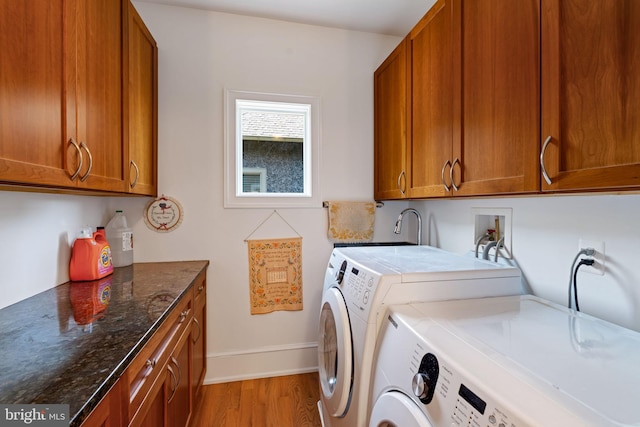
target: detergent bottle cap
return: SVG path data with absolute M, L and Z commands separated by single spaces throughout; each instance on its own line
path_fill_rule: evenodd
M 81 228 L 80 234 L 78 237 L 79 239 L 83 239 L 92 238 L 93 236 L 90 229 L 88 228 L 83 228 L 82 230 Z

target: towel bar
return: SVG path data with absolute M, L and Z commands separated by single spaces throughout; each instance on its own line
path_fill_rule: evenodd
M 376 207 L 379 208 L 383 207 L 384 206 L 384 202 L 376 201 Z M 327 201 L 323 201 L 322 207 L 324 208 L 328 208 L 329 206 Z

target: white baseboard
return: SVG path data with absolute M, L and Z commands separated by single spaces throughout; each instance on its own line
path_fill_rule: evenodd
M 207 372 L 205 377 L 204 384 L 213 384 L 252 379 L 314 372 L 318 370 L 317 357 L 317 343 L 300 343 L 289 345 L 264 347 L 233 352 L 221 352 L 209 354 L 207 358 Z

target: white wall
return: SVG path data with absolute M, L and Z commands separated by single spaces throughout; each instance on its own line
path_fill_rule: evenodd
M 640 210 L 640 194 L 624 195 L 587 195 L 501 198 L 493 199 L 465 199 L 413 202 L 412 206 L 420 210 L 428 226 L 423 227 L 423 242 L 456 252 L 465 253 L 473 248 L 474 224 L 471 212 L 472 207 L 513 208 L 512 238 L 513 252 L 533 293 L 566 306 L 571 264 L 577 253 L 580 239 L 605 242 L 605 275 L 601 276 L 587 273 L 580 269 L 578 275 L 578 292 L 581 311 L 589 313 L 635 330 L 640 330 L 640 251 L 640 228 L 638 221 Z
M 7 306 L 69 280 L 68 270 L 71 246 L 83 225 L 105 225 L 108 219 L 106 208 L 106 199 L 95 197 L 58 195 L 0 191 L 0 271 L 2 276 L 0 287 L 3 296 L 0 300 L 0 308 Z

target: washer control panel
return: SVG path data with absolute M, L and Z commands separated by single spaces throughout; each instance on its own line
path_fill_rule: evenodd
M 389 319 L 390 325 L 384 335 L 379 355 L 379 361 L 386 377 L 390 383 L 401 386 L 405 391 L 428 416 L 433 427 L 525 427 L 525 423 L 502 405 L 489 396 L 488 391 L 491 384 L 479 383 L 456 367 L 451 361 L 456 359 L 423 341 L 414 338 L 404 324 L 397 322 L 390 314 Z M 403 363 L 399 363 L 398 354 L 405 350 L 408 356 Z
M 451 366 L 441 360 L 432 352 L 424 353 L 424 345 L 417 345 L 411 365 L 415 367 L 419 354 L 423 354 L 418 369 L 413 379 L 413 384 L 416 385 L 416 376 L 426 376 L 429 390 L 418 395 L 422 390 L 413 386 L 414 395 L 426 406 L 427 413 L 432 409 L 436 412 L 444 414 L 445 426 L 450 427 L 518 427 L 522 425 L 515 417 L 489 400 L 487 396 L 482 393 L 482 389 L 459 375 Z M 437 408 L 430 408 L 432 405 Z
M 374 295 L 378 280 L 378 276 L 371 273 L 366 270 L 349 264 L 346 269 L 345 278 L 343 285 L 343 292 L 346 299 L 362 312 L 368 311 L 369 307 Z

